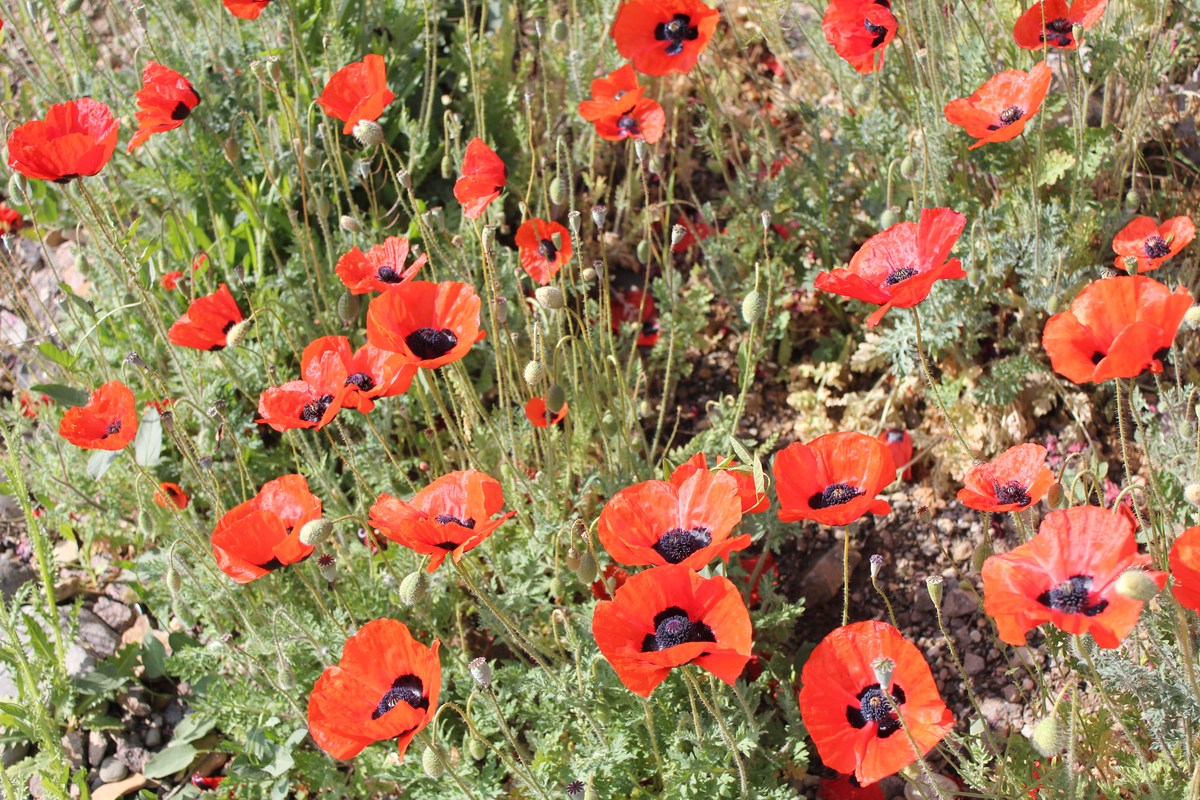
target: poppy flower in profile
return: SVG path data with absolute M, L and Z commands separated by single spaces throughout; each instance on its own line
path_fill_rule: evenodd
M 747 548 L 751 537 L 747 534 L 729 538 L 742 516 L 738 487 L 733 477 L 723 472 L 696 469 L 673 477 L 670 481 L 650 480 L 622 489 L 612 496 L 601 511 L 597 533 L 604 548 L 619 563 L 630 566 L 679 564 L 698 571 L 718 556 L 727 562 L 730 552 Z
M 646 698 L 676 667 L 694 663 L 732 686 L 751 657 L 752 627 L 748 611 L 736 586 L 726 577 L 702 578 L 686 565 L 657 566 L 631 576 L 617 589 L 613 600 L 597 603 L 593 616 L 592 629 L 599 648 L 627 689 Z
M 1186 608 L 1200 612 L 1200 526 L 1194 526 L 1185 530 L 1173 543 L 1169 555 L 1169 570 L 1173 579 L 1172 592 L 1179 603 Z
M 826 39 L 839 55 L 861 74 L 869 74 L 883 67 L 885 50 L 895 37 L 899 25 L 887 0 L 831 0 L 825 11 L 822 26 Z
M 370 621 L 346 641 L 338 665 L 326 667 L 317 680 L 309 697 L 308 724 L 311 736 L 320 748 L 336 759 L 350 759 L 374 742 L 396 739 L 401 760 L 414 736 L 430 722 L 437 710 L 441 684 L 440 643 L 436 638 L 430 648 L 415 640 L 406 626 L 398 621 L 386 618 Z
M 614 290 L 611 295 L 612 303 L 612 329 L 619 332 L 623 323 L 637 322 L 639 326 L 636 342 L 637 347 L 651 348 L 659 341 L 661 330 L 658 320 L 657 308 L 653 297 L 638 286 L 624 291 Z
M 178 484 L 169 482 L 163 482 L 156 491 L 153 498 L 155 503 L 160 506 L 166 508 L 174 507 L 180 510 L 185 509 L 189 502 L 189 497 Z
M 255 497 L 232 508 L 219 519 L 210 539 L 218 568 L 238 583 L 248 583 L 276 569 L 302 560 L 312 554 L 313 548 L 300 541 L 300 533 L 304 525 L 321 517 L 322 501 L 310 492 L 304 475 L 288 474 L 265 483 Z
M 427 255 L 423 254 L 413 260 L 411 264 L 407 264 L 411 244 L 407 238 L 391 236 L 365 253 L 357 245 L 340 257 L 335 268 L 338 276 L 352 294 L 364 294 L 374 291 L 382 292 L 413 278 L 427 260 Z
M 1170 349 L 1182 319 L 1194 301 L 1186 288 L 1181 287 L 1172 293 L 1169 288 L 1147 277 L 1138 275 L 1116 277 L 1095 281 L 1083 289 L 1067 311 L 1049 317 L 1043 332 L 1042 343 L 1056 372 L 1076 383 L 1101 383 L 1113 378 L 1134 378 L 1147 369 L 1156 374 L 1163 371 L 1161 360 Z
M 19 398 L 19 405 L 21 415 L 29 419 L 33 419 L 37 418 L 40 408 L 47 407 L 52 404 L 52 400 L 48 395 L 42 394 L 35 395 L 27 391 L 21 391 Z
M 219 351 L 228 345 L 228 335 L 235 326 L 243 321 L 243 316 L 227 286 L 221 283 L 215 293 L 197 298 L 190 304 L 187 310 L 168 330 L 168 339 L 173 344 L 194 349 L 209 351 Z
M 386 69 L 383 58 L 376 54 L 369 54 L 360 62 L 355 62 L 339 70 L 330 78 L 317 102 L 330 116 L 345 122 L 342 133 L 351 134 L 359 121 L 375 121 L 380 117 L 385 107 L 395 99 L 395 95 L 388 89 L 386 82 Z
M 612 596 L 609 591 L 610 581 L 614 592 L 622 586 L 628 579 L 630 573 L 614 564 L 607 564 L 603 570 L 602 577 L 598 577 L 591 585 L 593 596 L 598 600 L 611 600 Z
M 184 273 L 181 271 L 175 270 L 163 274 L 160 279 L 160 284 L 165 290 L 172 291 L 177 289 L 179 280 L 183 277 Z
M 425 369 L 434 369 L 462 358 L 485 334 L 480 328 L 481 300 L 469 284 L 446 281 L 439 283 L 413 280 L 403 283 L 372 299 L 367 312 L 367 334 L 369 342 L 376 347 L 401 355 L 403 362 Z
M 537 428 L 547 428 L 560 423 L 567 416 L 568 404 L 564 402 L 561 408 L 556 412 L 549 411 L 545 399 L 541 397 L 533 397 L 524 405 L 524 413 L 527 420 Z
M 474 219 L 482 215 L 487 206 L 503 192 L 507 181 L 507 172 L 505 164 L 493 150 L 481 139 L 476 137 L 469 142 L 465 151 L 461 174 L 453 189 L 455 197 L 464 209 L 464 214 L 467 218 Z
M 538 284 L 547 285 L 571 258 L 573 252 L 570 234 L 564 226 L 557 222 L 531 219 L 524 222 L 517 231 L 515 241 L 518 247 L 522 267 Z
M 1026 644 L 1026 632 L 1047 622 L 1072 635 L 1091 633 L 1100 648 L 1115 649 L 1137 622 L 1143 602 L 1116 592 L 1116 582 L 1125 570 L 1150 564 L 1149 556 L 1138 553 L 1133 519 L 1127 514 L 1115 513 L 1099 506 L 1081 506 L 1049 512 L 1044 518 L 1035 537 L 1005 554 L 989 556 L 982 569 L 985 612 L 995 620 L 1000 640 L 1017 647 Z M 1145 570 L 1161 589 L 1165 585 L 1167 573 Z
M 240 18 L 250 20 L 255 20 L 269 4 L 271 0 L 223 0 L 224 7 L 233 15 Z
M 599 119 L 616 114 L 619 110 L 640 99 L 644 92 L 632 64 L 627 64 L 591 82 L 591 99 L 580 102 L 578 106 L 579 113 L 585 121 L 594 122 Z
M 50 106 L 44 120 L 30 121 L 14 129 L 8 139 L 8 166 L 28 178 L 65 184 L 79 177 L 98 174 L 111 158 L 118 140 L 118 122 L 105 104 L 86 97 Z
M 611 33 L 621 56 L 631 61 L 634 69 L 643 74 L 656 76 L 688 72 L 694 67 L 701 52 L 706 48 L 714 33 L 719 19 L 719 11 L 698 0 L 627 0 L 618 9 Z
M 1021 70 L 1009 70 L 993 76 L 969 97 L 954 99 L 945 106 L 944 113 L 948 122 L 963 128 L 967 134 L 978 140 L 968 149 L 975 149 L 986 144 L 1010 141 L 1022 133 L 1027 122 L 1040 108 L 1051 82 L 1050 66 L 1044 61 L 1036 65 L 1027 73 Z
M 591 85 L 592 99 L 579 104 L 579 112 L 585 120 L 593 123 L 599 137 L 609 141 L 618 141 L 628 138 L 639 138 L 653 144 L 661 138 L 665 125 L 665 113 L 660 103 L 642 96 L 644 91 L 631 64 L 627 64 L 608 75 L 594 80 Z
M 1174 256 L 1195 239 L 1196 227 L 1188 216 L 1180 216 L 1168 219 L 1161 226 L 1151 217 L 1141 216 L 1134 219 L 1118 232 L 1114 238 L 1112 246 L 1116 256 L 1114 263 L 1118 269 L 1141 273 L 1159 268 L 1163 262 Z
M 911 434 L 907 430 L 900 428 L 892 428 L 884 431 L 878 437 L 888 448 L 898 469 L 904 469 L 900 480 L 907 481 L 912 481 L 912 468 L 911 464 L 913 460 L 914 448 Z
M 465 553 L 478 545 L 517 512 L 501 513 L 504 503 L 502 488 L 497 480 L 475 469 L 449 473 L 420 490 L 408 502 L 384 493 L 370 509 L 370 522 L 388 538 L 419 553 L 432 556 L 427 572 L 434 572 L 449 554 L 457 564 Z
M 876 620 L 845 625 L 828 634 L 811 653 L 802 671 L 799 704 L 802 718 L 824 765 L 843 773 L 851 773 L 865 787 L 897 772 L 929 752 L 951 729 L 955 719 L 943 701 L 930 669 L 919 649 L 892 626 Z M 894 701 L 908 730 L 904 730 L 888 696 Z M 886 693 L 880 677 L 888 678 Z
M 1054 482 L 1054 475 L 1046 465 L 1047 450 L 1043 446 L 1031 443 L 1025 443 L 1009 449 L 992 461 L 974 466 L 964 478 L 964 487 L 956 494 L 960 502 L 972 509 L 994 513 L 1023 510 L 1039 502 Z
M 769 499 L 765 492 L 760 494 L 756 486 L 753 472 L 749 467 L 739 466 L 735 460 L 718 457 L 717 462 L 720 473 L 733 477 L 741 507 L 741 514 L 760 513 L 769 509 Z M 670 475 L 670 482 L 678 486 L 688 477 L 697 471 L 708 470 L 707 457 L 702 453 L 698 453 L 676 468 Z
M 158 63 L 152 61 L 147 63 L 143 71 L 143 88 L 135 94 L 139 110 L 137 114 L 138 128 L 128 145 L 127 152 L 132 152 L 154 134 L 165 132 L 181 126 L 201 100 L 190 81 L 182 75 Z
M 965 227 L 965 215 L 947 208 L 923 209 L 918 222 L 901 222 L 869 238 L 854 255 L 847 267 L 820 273 L 814 282 L 817 289 L 879 305 L 866 321 L 867 326 L 876 326 L 891 307 L 910 308 L 925 300 L 937 280 L 962 278 L 966 276 L 959 259 L 947 257 Z
M 840 775 L 835 778 L 822 778 L 818 786 L 817 793 L 817 800 L 885 800 L 882 790 L 877 783 L 864 786 L 852 775 Z
M 888 447 L 878 439 L 856 432 L 840 432 L 820 436 L 806 444 L 797 442 L 783 449 L 775 458 L 772 470 L 781 507 L 778 513 L 780 521 L 791 522 L 807 519 L 826 525 L 847 525 L 867 513 L 883 515 L 891 512 L 888 501 L 876 499 L 876 495 L 896 479 L 896 468 Z
M 401 395 L 408 391 L 417 368 L 405 364 L 397 354 L 365 344 L 356 351 L 352 350 L 348 338 L 341 336 L 318 337 L 305 347 L 301 360 L 301 370 L 306 382 L 318 389 L 336 389 L 332 384 L 341 373 L 322 359 L 328 353 L 334 353 L 346 372 L 343 387 L 346 391 L 342 398 L 341 407 L 368 413 L 373 410 L 375 398 Z M 327 377 L 323 370 L 330 370 Z
M 329 424 L 341 409 L 347 395 L 358 390 L 358 386 L 349 380 L 350 374 L 339 352 L 327 350 L 318 354 L 312 353 L 303 368 L 303 378 L 265 389 L 261 394 L 258 405 L 259 423 L 265 424 L 280 432 L 291 429 L 320 429 Z
M 24 223 L 22 216 L 16 211 L 3 202 L 0 202 L 0 235 L 5 235 L 17 232 L 21 228 Z
M 1019 47 L 1031 50 L 1041 50 L 1046 47 L 1071 50 L 1077 49 L 1079 43 L 1074 34 L 1074 26 L 1090 28 L 1100 20 L 1106 8 L 1107 0 L 1077 0 L 1069 5 L 1065 0 L 1047 0 L 1034 4 L 1021 15 L 1014 26 L 1014 39 Z
M 85 405 L 67 409 L 62 418 L 58 433 L 69 442 L 81 448 L 115 451 L 122 449 L 134 439 L 139 425 L 134 396 L 131 390 L 119 381 L 112 381 L 102 385 L 93 392 Z

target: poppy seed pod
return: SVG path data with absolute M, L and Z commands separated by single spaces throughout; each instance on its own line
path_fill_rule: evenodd
M 891 658 L 881 657 L 871 662 L 871 667 L 877 680 L 881 686 L 887 686 L 891 684 L 893 675 L 895 670 L 895 663 Z
M 769 230 L 772 220 L 772 213 L 767 210 L 760 211 L 760 217 L 761 223 L 764 233 Z
M 595 559 L 590 552 L 584 552 L 579 559 L 579 565 L 575 572 L 577 578 L 582 584 L 589 585 L 595 580 L 597 573 L 597 564 Z
M 568 212 L 568 224 L 573 234 L 578 237 L 580 231 L 581 221 L 581 215 L 579 211 L 573 209 Z
M 1184 487 L 1184 497 L 1185 501 L 1194 506 L 1200 506 L 1200 483 L 1192 483 Z
M 1159 592 L 1159 587 L 1155 580 L 1141 570 L 1128 570 L 1118 578 L 1115 587 L 1118 594 L 1142 602 L 1147 602 L 1155 597 Z
M 635 145 L 635 154 L 638 162 L 641 163 L 646 159 L 648 152 L 648 146 L 644 139 L 636 139 L 634 143 Z
M 607 210 L 606 205 L 600 204 L 592 206 L 591 213 L 593 222 L 596 227 L 601 228 L 605 225 Z
M 565 307 L 565 301 L 562 292 L 557 287 L 551 286 L 540 286 L 535 291 L 535 297 L 540 305 L 549 310 L 560 310 Z
M 327 540 L 333 531 L 333 525 L 329 520 L 322 518 L 318 518 L 308 522 L 301 528 L 299 536 L 301 542 L 306 546 L 313 547 Z
M 562 409 L 566 402 L 565 391 L 559 384 L 552 384 L 547 391 L 545 397 L 546 407 L 549 412 L 557 414 Z
M 869 559 L 870 576 L 872 580 L 875 580 L 884 565 L 885 561 L 882 555 L 874 554 Z
M 396 174 L 396 180 L 406 190 L 411 191 L 413 186 L 410 174 L 405 170 L 401 169 Z
M 339 227 L 342 231 L 350 233 L 356 233 L 361 231 L 361 225 L 354 217 L 347 215 L 342 215 L 339 220 Z
M 752 325 L 762 319 L 765 309 L 765 302 L 761 292 L 756 289 L 748 293 L 743 300 L 742 305 L 742 316 L 745 322 Z
M 938 575 L 933 575 L 925 578 L 926 589 L 931 599 L 936 607 L 940 607 L 943 596 L 944 588 L 944 581 L 942 577 Z
M 384 134 L 380 125 L 376 121 L 364 119 L 357 122 L 353 130 L 352 135 L 359 144 L 365 147 L 373 147 L 383 143 L 384 139 Z
M 540 362 L 535 360 L 527 363 L 524 369 L 523 375 L 526 383 L 531 387 L 535 387 L 545 374 L 544 365 Z
M 426 572 L 422 570 L 416 570 L 405 577 L 401 582 L 399 589 L 400 600 L 407 605 L 413 605 L 420 601 L 426 594 L 429 582 Z
M 551 28 L 551 36 L 554 41 L 560 43 L 566 42 L 568 37 L 568 27 L 564 20 L 560 18 L 554 21 Z
M 1052 715 L 1039 720 L 1034 726 L 1030 740 L 1036 751 L 1044 757 L 1052 757 L 1058 754 L 1062 749 L 1063 744 L 1061 730 L 1057 718 Z
M 337 576 L 335 557 L 329 553 L 325 553 L 318 557 L 317 563 L 319 571 L 322 577 L 332 584 L 335 580 Z
M 440 756 L 433 746 L 427 746 L 422 754 L 422 767 L 427 776 L 434 779 L 440 778 L 444 772 L 444 766 Z
M 482 657 L 478 657 L 469 662 L 469 670 L 476 683 L 482 688 L 487 689 L 491 688 L 493 679 L 491 670 L 486 659 Z

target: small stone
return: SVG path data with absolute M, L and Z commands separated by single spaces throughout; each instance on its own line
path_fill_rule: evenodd
M 986 662 L 982 657 L 975 653 L 968 653 L 965 657 L 963 663 L 965 672 L 969 675 L 973 676 L 982 673 L 986 666 Z
M 73 642 L 69 645 L 65 655 L 65 665 L 68 678 L 79 679 L 89 674 L 96 668 L 96 662 L 92 655 L 78 643 Z
M 129 774 L 129 769 L 127 765 L 115 757 L 109 757 L 103 761 L 99 769 L 99 777 L 103 783 L 114 783 L 123 779 Z
M 16 592 L 25 584 L 35 579 L 35 574 L 32 568 L 11 557 L 5 555 L 0 557 L 0 591 L 5 601 L 11 600 Z
M 108 750 L 109 744 L 108 738 L 103 732 L 94 730 L 89 732 L 87 744 L 87 762 L 92 767 L 97 767 L 101 765 Z
M 115 757 L 121 761 L 132 772 L 141 772 L 145 764 L 149 757 L 145 749 L 139 746 L 129 746 L 124 741 L 119 746 Z
M 1022 712 L 1022 708 L 1014 703 L 997 698 L 987 698 L 980 703 L 980 709 L 989 725 L 998 731 L 1007 733 L 1012 720 L 1020 719 Z
M 152 712 L 152 708 L 148 702 L 148 696 L 144 689 L 138 687 L 131 690 L 119 699 L 119 705 L 135 717 L 144 717 L 148 715 Z
M 944 615 L 949 618 L 956 618 L 966 616 L 978 611 L 978 605 L 974 597 L 959 588 L 955 587 L 946 592 L 942 607 Z
M 162 732 L 160 728 L 151 726 L 145 733 L 143 738 L 145 747 L 150 749 L 154 749 L 158 747 L 162 744 L 163 738 Z
M 953 560 L 957 563 L 963 563 L 969 561 L 973 555 L 975 550 L 975 545 L 971 540 L 961 539 L 954 542 L 950 549 L 950 553 Z
M 79 643 L 100 660 L 106 659 L 114 654 L 121 641 L 120 635 L 111 628 L 99 617 L 94 613 L 82 608 L 79 613 L 79 619 L 77 636 Z
M 843 579 L 843 543 L 835 542 L 810 568 L 801 579 L 801 591 L 807 603 L 816 606 L 832 599 L 842 591 Z M 862 558 L 861 553 L 852 547 L 850 554 L 850 572 L 852 573 Z
M 83 766 L 84 758 L 84 737 L 81 731 L 69 731 L 61 737 L 63 752 L 73 769 L 78 769 Z
M 135 617 L 134 612 L 125 605 L 103 595 L 97 601 L 92 610 L 103 622 L 118 633 L 122 633 L 133 625 Z

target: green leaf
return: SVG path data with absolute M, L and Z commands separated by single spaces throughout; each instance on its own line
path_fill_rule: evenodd
M 96 450 L 88 461 L 86 472 L 94 481 L 99 481 L 115 461 L 120 455 L 121 451 Z
M 148 632 L 142 643 L 141 659 L 145 669 L 144 674 L 146 678 L 153 679 L 160 677 L 165 674 L 167 654 L 164 645 L 152 632 Z
M 1038 179 L 1038 186 L 1048 186 L 1056 184 L 1076 162 L 1074 155 L 1061 149 L 1054 149 L 1043 155 L 1041 167 L 1041 174 Z
M 202 737 L 215 727 L 215 721 L 197 716 L 193 714 L 186 717 L 175 729 L 173 743 L 182 743 L 194 741 Z
M 141 419 L 137 433 L 133 444 L 136 463 L 144 467 L 156 467 L 160 461 L 162 448 L 162 427 L 159 412 L 152 408 L 147 410 Z
M 186 769 L 198 753 L 195 747 L 187 743 L 173 743 L 165 749 L 159 752 L 144 765 L 142 773 L 148 779 L 158 779 L 172 775 Z
M 66 351 L 49 342 L 45 342 L 37 346 L 38 351 L 44 356 L 59 365 L 68 368 L 74 363 L 75 357 Z
M 94 306 L 90 301 L 83 298 L 76 294 L 68 284 L 64 282 L 59 282 L 58 286 L 60 291 L 79 308 L 86 314 L 91 317 L 95 317 L 96 314 Z
M 67 407 L 84 406 L 88 401 L 89 395 L 81 390 L 71 387 L 55 384 L 38 384 L 30 387 L 31 392 L 37 392 L 47 395 L 59 405 Z

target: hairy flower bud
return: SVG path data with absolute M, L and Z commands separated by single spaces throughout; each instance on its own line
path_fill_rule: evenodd
M 302 162 L 305 168 L 312 170 L 320 166 L 321 162 L 321 153 L 316 147 L 309 145 L 302 150 Z
M 1126 194 L 1124 198 L 1124 202 L 1125 208 L 1129 211 L 1134 211 L 1139 207 L 1141 200 L 1140 196 L 1136 189 L 1131 188 Z
M 1148 602 L 1158 594 L 1159 590 L 1157 582 L 1142 570 L 1132 569 L 1121 574 L 1117 580 L 1115 586 L 1117 593 L 1125 597 L 1143 602 Z
M 865 84 L 860 83 L 855 85 L 851 92 L 851 101 L 856 106 L 865 105 L 870 98 L 870 91 Z
M 476 760 L 481 760 L 486 756 L 487 752 L 486 745 L 482 739 L 468 735 L 468 740 L 466 744 L 466 750 L 471 757 Z
M 551 203 L 555 205 L 562 205 L 565 199 L 566 192 L 564 183 L 561 177 L 556 176 L 550 183 L 548 192 Z
M 886 229 L 890 228 L 899 222 L 899 214 L 895 209 L 890 207 L 881 214 L 879 222 L 882 229 Z
M 243 342 L 252 322 L 249 318 L 234 324 L 227 332 L 226 337 L 227 346 L 231 348 L 236 348 Z
M 399 595 L 402 602 L 410 606 L 420 601 L 426 594 L 429 582 L 428 577 L 425 571 L 419 569 L 405 576 L 401 583 L 399 589 Z
M 561 290 L 554 286 L 542 286 L 535 290 L 535 297 L 539 304 L 548 310 L 560 310 L 565 307 L 565 301 Z
M 1052 508 L 1058 508 L 1062 507 L 1062 502 L 1064 497 L 1064 493 L 1061 484 L 1057 481 L 1049 487 L 1047 494 L 1047 501 Z
M 384 133 L 380 125 L 375 121 L 363 119 L 359 121 L 353 129 L 353 136 L 363 147 L 373 147 L 382 144 L 384 140 Z
M 440 778 L 444 772 L 444 766 L 440 756 L 433 746 L 427 746 L 422 754 L 422 767 L 427 776 L 434 779 Z
M 743 300 L 741 310 L 744 321 L 748 324 L 754 324 L 762 319 L 765 309 L 765 301 L 761 292 L 756 289 L 750 291 Z
M 900 162 L 899 170 L 902 177 L 906 180 L 913 180 L 916 174 L 916 165 L 915 160 L 911 154 L 907 154 Z
M 222 142 L 223 153 L 227 161 L 235 165 L 240 155 L 240 145 L 236 138 L 231 135 Z
M 1052 757 L 1060 752 L 1063 745 L 1060 727 L 1057 719 L 1053 714 L 1039 720 L 1035 725 L 1030 738 L 1035 750 L 1044 757 Z
M 361 225 L 355 218 L 349 215 L 342 215 L 339 220 L 339 227 L 342 231 L 350 233 L 356 233 L 361 231 Z
M 987 542 L 982 542 L 976 549 L 972 559 L 972 567 L 975 572 L 980 572 L 986 560 L 994 554 L 994 548 Z
M 470 661 L 468 666 L 470 673 L 480 688 L 489 689 L 492 685 L 493 679 L 492 672 L 486 659 L 481 656 Z
M 337 309 L 339 317 L 345 325 L 349 325 L 357 319 L 361 308 L 361 304 L 360 295 L 355 295 L 347 291 L 343 291 L 338 300 Z
M 526 383 L 531 387 L 536 386 L 545 373 L 543 364 L 539 361 L 533 360 L 526 364 L 523 375 Z
M 1193 306 L 1188 309 L 1184 316 L 1184 323 L 1193 330 L 1200 330 L 1200 306 Z
M 558 43 L 562 43 L 567 41 L 569 32 L 566 22 L 560 18 L 555 20 L 551 27 L 551 38 Z
M 573 545 L 568 547 L 568 548 L 565 558 L 567 566 L 574 571 L 578 570 L 581 562 L 581 558 L 579 553 Z
M 590 551 L 586 551 L 580 555 L 579 565 L 575 572 L 577 578 L 582 584 L 589 585 L 594 581 L 598 572 L 596 560 Z
M 545 400 L 547 411 L 554 414 L 558 413 L 566 403 L 565 391 L 562 386 L 556 384 L 552 384 L 547 391 L 545 396 Z
M 333 529 L 333 524 L 329 520 L 322 518 L 310 521 L 301 527 L 299 538 L 302 544 L 312 547 L 322 543 L 328 539 L 332 533 Z
M 651 256 L 651 247 L 649 241 L 644 240 L 638 243 L 636 250 L 637 260 L 642 264 L 648 264 Z

